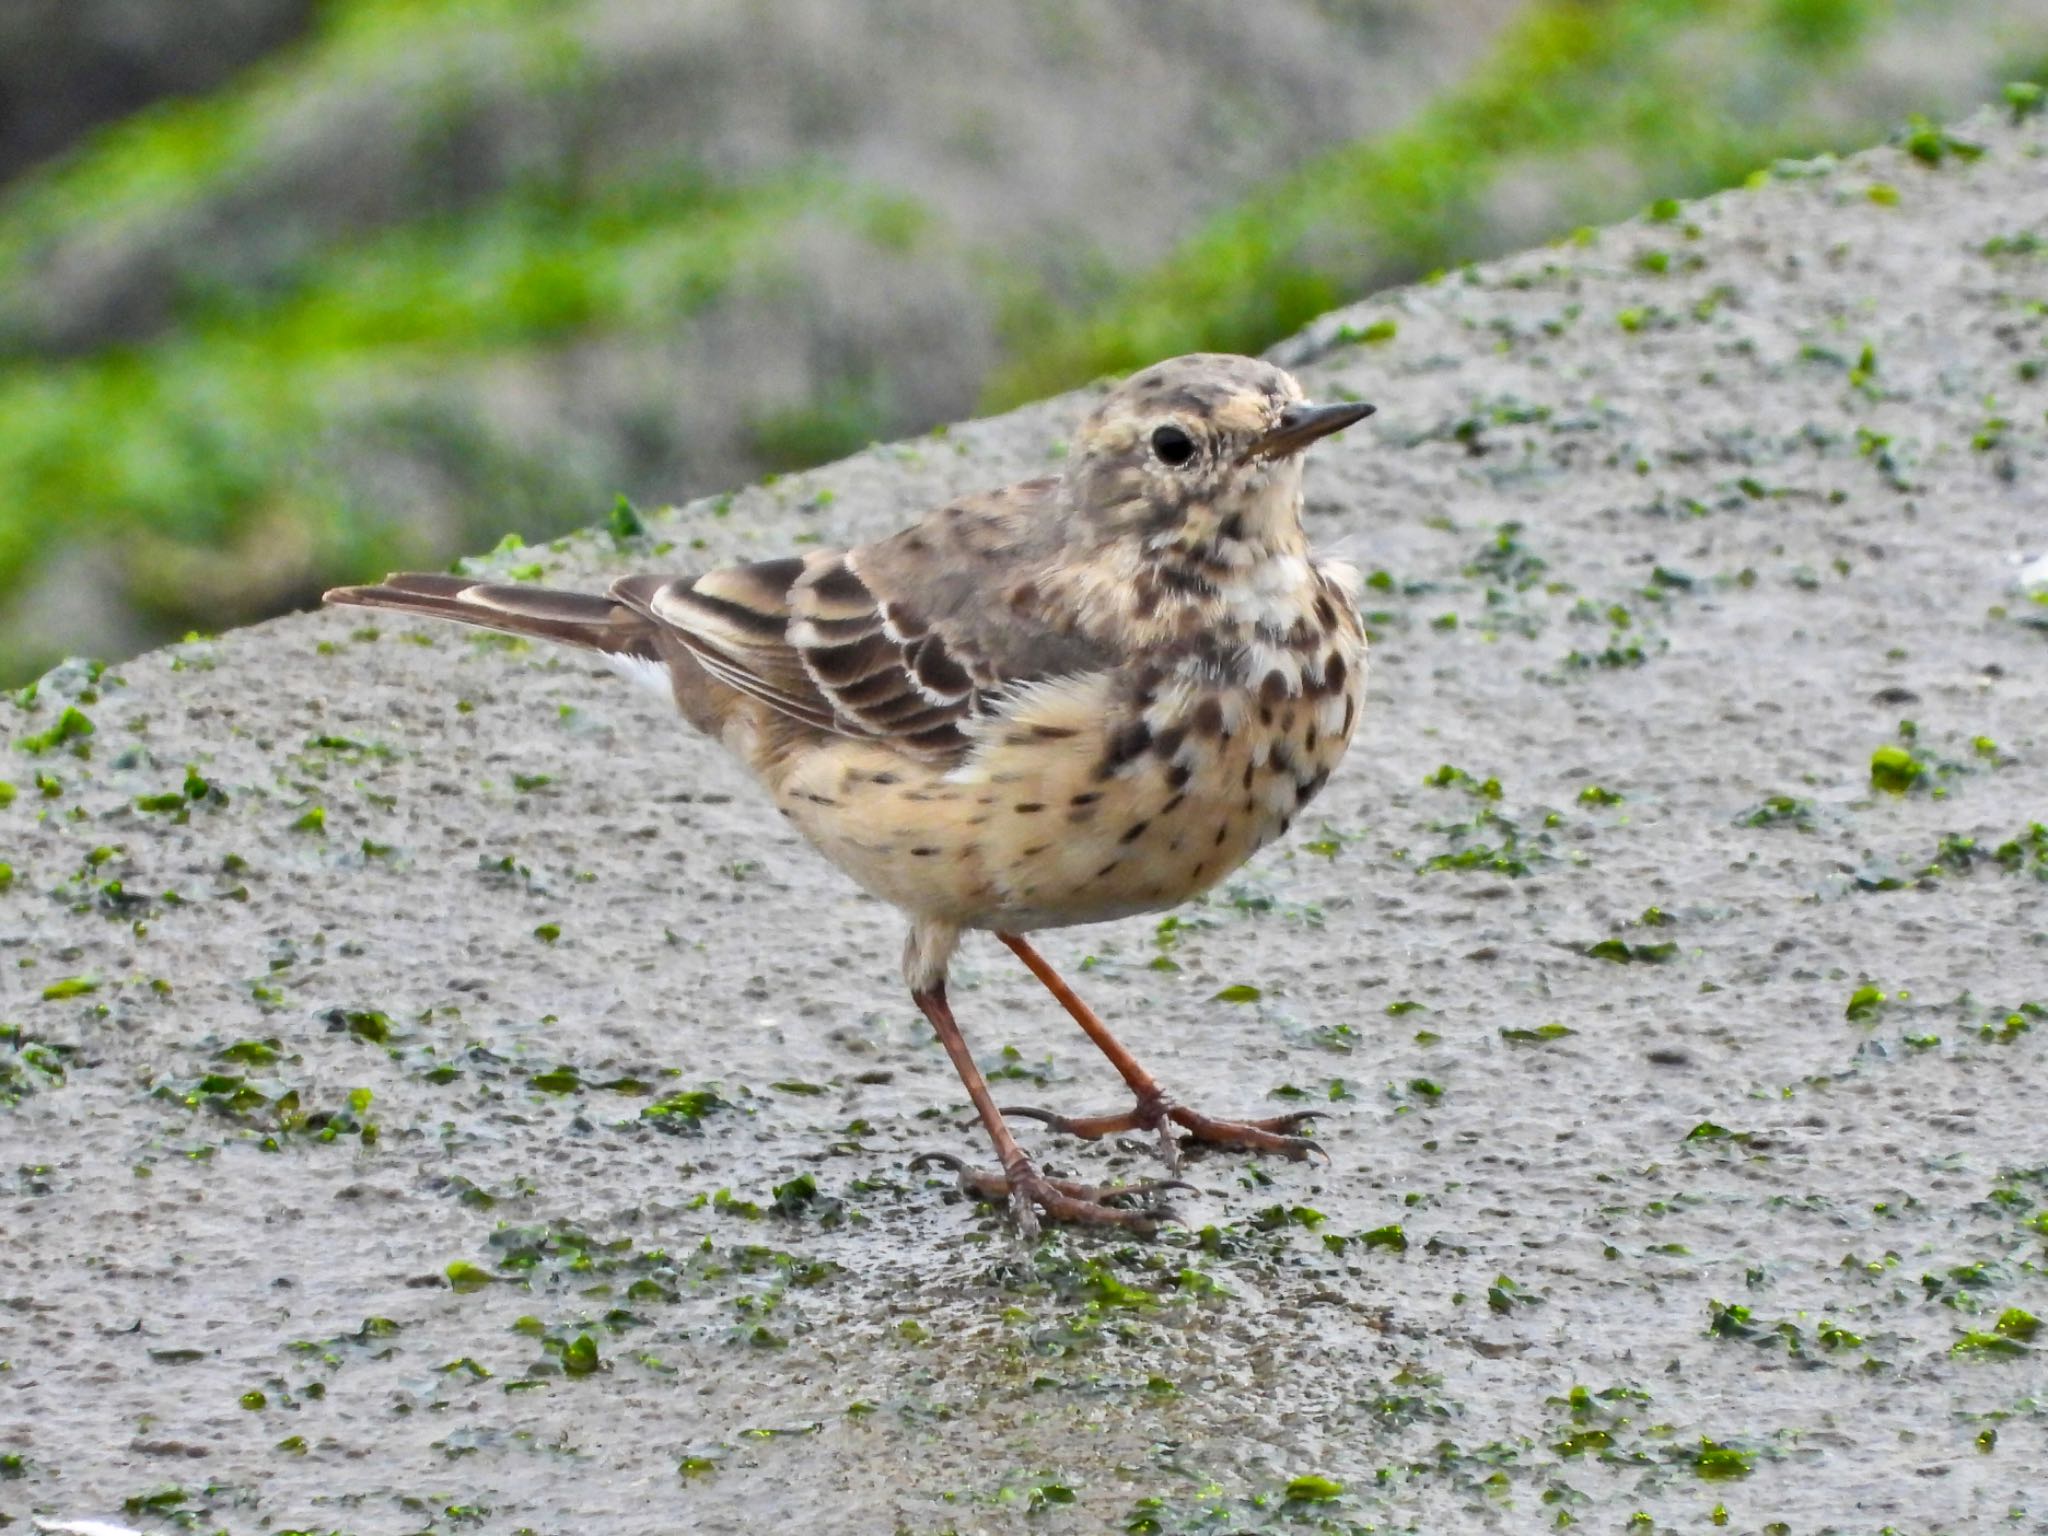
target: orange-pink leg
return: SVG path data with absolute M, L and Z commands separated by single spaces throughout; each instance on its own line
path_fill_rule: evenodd
M 1121 1113 L 1090 1116 L 1063 1116 L 1043 1109 L 1007 1106 L 1000 1112 L 1039 1120 L 1060 1132 L 1088 1139 L 1144 1129 L 1158 1133 L 1168 1166 L 1177 1166 L 1182 1143 L 1175 1140 L 1172 1127 L 1177 1126 L 1187 1132 L 1183 1142 L 1276 1153 L 1296 1160 L 1323 1151 L 1312 1139 L 1290 1133 L 1314 1117 L 1314 1111 L 1300 1111 L 1270 1118 L 1240 1121 L 1213 1118 L 1173 1101 L 1092 1010 L 1021 935 L 1001 933 L 997 936 L 1018 956 L 1115 1067 L 1137 1099 L 1132 1109 Z
M 1037 1234 L 1037 1212 L 1055 1221 L 1115 1226 L 1148 1235 L 1167 1212 L 1158 1208 L 1120 1209 L 1104 1203 L 1113 1198 L 1151 1195 L 1165 1189 L 1190 1187 L 1174 1179 L 1110 1188 L 1048 1177 L 1038 1170 L 1005 1123 L 955 1021 L 941 981 L 913 995 L 946 1049 L 994 1146 L 1001 1170 L 973 1170 L 951 1155 L 928 1153 L 913 1160 L 913 1167 L 935 1162 L 955 1169 L 965 1190 L 988 1200 L 1007 1200 L 1020 1230 L 1028 1240 Z

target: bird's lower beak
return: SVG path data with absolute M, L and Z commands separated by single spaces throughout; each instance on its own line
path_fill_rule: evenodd
M 1257 459 L 1281 458 L 1300 452 L 1316 440 L 1343 430 L 1374 413 L 1374 405 L 1359 401 L 1325 405 L 1295 405 L 1284 409 L 1276 425 L 1254 441 L 1248 457 Z

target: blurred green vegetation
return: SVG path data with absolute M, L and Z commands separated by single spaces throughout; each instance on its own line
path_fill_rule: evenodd
M 117 562 L 123 596 L 147 635 L 218 626 L 309 599 L 323 584 L 480 545 L 506 527 L 544 535 L 599 517 L 619 487 L 617 458 L 494 417 L 489 381 L 601 338 L 686 328 L 744 274 L 781 262 L 798 221 L 824 221 L 890 261 L 945 235 L 919 205 L 809 165 L 739 182 L 673 163 L 595 170 L 573 154 L 546 159 L 477 197 L 449 187 L 475 70 L 515 71 L 541 110 L 577 115 L 597 90 L 568 26 L 577 0 L 330 0 L 318 36 L 204 100 L 165 104 L 101 134 L 82 152 L 11 189 L 0 203 L 0 293 L 30 281 L 35 254 L 53 242 L 229 203 L 258 150 L 309 97 L 393 70 L 427 70 L 449 129 L 417 124 L 412 206 L 365 232 L 318 217 L 281 234 L 288 256 L 249 274 L 211 256 L 204 217 L 174 256 L 167 301 L 117 340 L 40 337 L 32 312 L 0 298 L 0 611 L 64 550 L 92 549 Z M 1464 260 L 1531 231 L 1503 227 L 1490 193 L 1539 173 L 1549 190 L 1541 234 L 1623 214 L 1653 195 L 1686 196 L 1734 183 L 1776 158 L 1851 146 L 1884 126 L 1815 116 L 1808 98 L 1846 72 L 1901 7 L 1881 0 L 1537 0 L 1510 26 L 1487 63 L 1395 134 L 1339 147 L 1204 223 L 1158 265 L 1062 289 L 995 252 L 959 251 L 992 315 L 1003 353 L 981 403 L 997 408 L 1197 347 L 1255 352 L 1369 288 Z M 854 364 L 807 405 L 743 423 L 758 469 L 801 468 L 896 429 L 889 378 Z M 386 456 L 413 471 L 427 463 L 455 524 L 422 530 L 377 464 Z M 0 620 L 0 679 L 53 661 L 43 641 Z
M 1551 0 L 1531 6 L 1512 24 L 1489 61 L 1399 132 L 1328 151 L 1283 181 L 1214 218 L 1157 267 L 1110 282 L 1093 303 L 1077 309 L 1029 289 L 1011 294 L 1007 317 L 1012 361 L 991 380 L 985 403 L 998 409 L 1175 352 L 1199 349 L 1256 352 L 1372 286 L 1414 278 L 1487 251 L 1491 226 L 1485 201 L 1490 188 L 1518 172 L 1567 170 L 1550 232 L 1630 213 L 1639 188 L 1680 199 L 1732 185 L 1775 160 L 1843 148 L 1840 131 L 1802 109 L 1805 94 L 1843 68 L 1897 7 L 1886 0 Z
M 316 571 L 361 571 L 418 550 L 390 508 L 364 502 L 333 468 L 321 442 L 344 423 L 358 440 L 401 433 L 433 437 L 444 468 L 509 524 L 587 516 L 593 491 L 553 471 L 544 455 L 495 455 L 493 438 L 390 392 L 393 381 L 431 380 L 437 368 L 564 343 L 589 331 L 670 325 L 709 304 L 744 263 L 768 260 L 785 225 L 801 212 L 888 213 L 816 176 L 797 175 L 751 188 L 716 187 L 687 170 L 565 199 L 548 189 L 519 189 L 481 210 L 428 218 L 307 259 L 277 292 L 219 285 L 187 290 L 170 334 L 142 346 L 109 347 L 78 361 L 0 366 L 0 480 L 12 508 L 46 508 L 45 518 L 0 521 L 0 589 L 11 583 L 52 537 L 118 529 L 149 544 L 225 551 L 251 530 L 273 537 L 282 517 L 314 541 Z M 144 561 L 134 572 L 137 603 L 171 617 L 179 612 L 182 563 Z M 785 466 L 848 447 L 844 438 L 811 445 L 785 426 L 777 455 Z M 580 507 L 555 501 L 582 492 Z

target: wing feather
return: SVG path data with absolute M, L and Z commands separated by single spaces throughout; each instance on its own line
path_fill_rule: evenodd
M 715 680 L 804 723 L 850 737 L 880 739 L 921 757 L 954 758 L 968 747 L 975 720 L 1016 685 L 1106 664 L 1105 648 L 1081 635 L 1071 616 L 990 602 L 1005 587 L 1035 591 L 1030 576 L 1058 551 L 1062 533 L 1052 501 L 1056 483 L 1043 480 L 956 505 L 879 544 L 727 567 L 692 577 L 630 576 L 613 584 L 611 598 L 669 630 Z

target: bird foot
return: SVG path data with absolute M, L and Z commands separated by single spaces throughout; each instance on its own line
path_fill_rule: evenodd
M 962 1191 L 985 1201 L 1007 1203 L 1020 1234 L 1028 1241 L 1038 1236 L 1040 1211 L 1049 1221 L 1114 1226 L 1141 1236 L 1152 1236 L 1161 1221 L 1177 1220 L 1168 1206 L 1150 1203 L 1138 1209 L 1122 1209 L 1106 1202 L 1129 1198 L 1148 1198 L 1170 1189 L 1191 1190 L 1195 1187 L 1177 1179 L 1154 1180 L 1125 1186 L 1103 1186 L 1046 1176 L 1027 1158 L 1004 1170 L 977 1168 L 948 1153 L 925 1152 L 912 1159 L 911 1168 L 939 1165 L 953 1170 Z
M 1275 1117 L 1243 1121 L 1217 1119 L 1161 1096 L 1139 1100 L 1130 1110 L 1117 1114 L 1072 1117 L 1033 1107 L 1004 1106 L 1001 1113 L 1038 1120 L 1060 1133 L 1087 1139 L 1146 1129 L 1159 1134 L 1163 1158 L 1170 1170 L 1179 1167 L 1181 1151 L 1206 1146 L 1265 1152 L 1300 1160 L 1314 1154 L 1328 1160 L 1328 1153 L 1312 1139 L 1291 1133 L 1315 1117 L 1315 1111 L 1298 1111 Z M 1186 1133 L 1176 1137 L 1176 1126 Z

